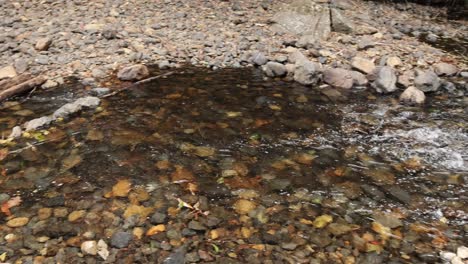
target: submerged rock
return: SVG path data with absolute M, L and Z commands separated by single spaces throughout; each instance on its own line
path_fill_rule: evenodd
M 25 125 L 25 131 L 31 131 L 48 125 L 53 121 L 51 117 L 47 116 L 42 117 L 38 118 L 28 121 Z
M 17 126 L 13 127 L 12 131 L 8 138 L 19 138 L 22 134 L 22 130 L 20 126 Z
M 402 102 L 406 102 L 418 104 L 421 104 L 425 102 L 425 96 L 424 92 L 420 90 L 413 86 L 409 86 L 400 96 L 400 101 Z
M 141 80 L 149 76 L 149 72 L 147 67 L 146 66 L 141 64 L 137 64 L 132 66 L 126 67 L 120 70 L 117 75 L 118 79 L 122 80 L 123 81 L 136 81 Z
M 98 251 L 97 242 L 93 240 L 89 240 L 91 241 L 86 241 L 81 244 L 81 251 L 84 253 L 82 254 L 91 255 L 97 255 Z
M 87 97 L 80 98 L 73 102 L 74 103 L 69 103 L 64 105 L 55 111 L 52 115 L 53 119 L 62 118 L 66 118 L 73 114 L 74 114 L 80 111 L 84 108 L 93 108 L 97 107 L 100 103 L 100 99 L 96 97 L 89 96 Z
M 110 241 L 111 246 L 118 248 L 123 248 L 127 247 L 132 239 L 133 236 L 132 233 L 128 232 L 118 231 L 119 232 L 115 232 L 111 237 L 111 243 Z

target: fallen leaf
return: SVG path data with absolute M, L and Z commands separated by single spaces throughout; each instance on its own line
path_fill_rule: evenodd
M 1 207 L 1 211 L 7 215 L 8 216 L 12 215 L 9 209 L 16 206 L 20 205 L 22 201 L 20 196 L 16 196 L 3 203 Z
M 327 224 L 332 222 L 333 221 L 333 217 L 330 215 L 326 215 L 326 214 L 318 217 L 314 220 L 313 225 L 316 228 L 322 228 L 326 226 Z
M 165 225 L 161 224 L 159 225 L 157 225 L 152 227 L 146 232 L 146 236 L 151 236 L 157 234 L 161 232 L 164 232 L 166 229 Z
M 67 156 L 67 157 L 63 159 L 62 164 L 62 169 L 65 171 L 70 169 L 74 167 L 80 163 L 81 163 L 82 160 L 81 156 L 76 154 L 71 154 L 73 155 Z
M 4 148 L 0 149 L 0 160 L 1 162 L 4 158 L 5 159 L 9 152 L 8 148 Z
M 192 172 L 188 170 L 182 166 L 176 166 L 176 170 L 171 174 L 171 178 L 173 182 L 184 181 L 194 181 L 195 179 L 195 177 Z
M 115 197 L 127 197 L 129 192 L 130 192 L 131 186 L 131 182 L 128 180 L 120 180 L 113 186 L 112 191 L 112 195 Z
M 196 192 L 198 192 L 198 185 L 193 183 L 188 183 L 187 189 L 189 190 L 192 195 L 195 195 Z
M 378 253 L 380 253 L 382 250 L 382 246 L 380 244 L 374 243 L 367 243 L 366 251 L 369 252 L 374 252 L 374 251 Z
M 125 211 L 124 214 L 124 218 L 127 218 L 133 215 L 137 215 L 141 217 L 142 218 L 146 218 L 153 210 L 153 208 L 149 207 L 140 206 L 136 205 L 129 205 Z
M 393 236 L 389 227 L 384 226 L 378 222 L 373 222 L 372 225 L 372 230 L 379 234 L 382 238 L 384 240 L 388 239 L 391 236 Z

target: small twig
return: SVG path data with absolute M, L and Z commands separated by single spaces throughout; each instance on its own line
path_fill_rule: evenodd
M 122 91 L 125 90 L 135 87 L 142 84 L 147 83 L 154 80 L 171 75 L 175 73 L 176 72 L 172 71 L 163 74 L 147 78 L 134 83 L 121 89 L 115 91 L 101 97 L 106 98 L 114 95 L 117 94 Z

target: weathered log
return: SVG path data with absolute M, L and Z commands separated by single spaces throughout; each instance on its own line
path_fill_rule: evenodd
M 15 85 L 8 88 L 6 90 L 0 91 L 0 101 L 2 101 L 8 98 L 18 94 L 23 93 L 32 89 L 35 87 L 40 85 L 44 83 L 47 79 L 43 76 L 39 76 L 34 78 Z
M 31 79 L 31 76 L 28 74 L 22 74 L 12 78 L 4 79 L 0 81 L 0 92 L 7 89 L 8 88 L 22 83 L 27 81 Z

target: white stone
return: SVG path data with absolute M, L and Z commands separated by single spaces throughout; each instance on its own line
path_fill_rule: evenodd
M 22 130 L 20 126 L 17 126 L 13 127 L 12 131 L 8 138 L 19 138 L 22 134 Z
M 102 259 L 105 260 L 107 259 L 109 255 L 108 246 L 102 239 L 100 239 L 97 244 L 97 252 L 99 256 L 101 256 Z
M 456 254 L 452 252 L 445 251 L 441 251 L 443 252 L 440 252 L 440 257 L 445 261 L 451 261 L 455 256 L 456 258 Z
M 86 241 L 81 244 L 81 250 L 84 254 L 91 255 L 96 255 L 98 251 L 97 242 L 93 240 L 89 240 L 91 241 Z
M 451 260 L 451 264 L 466 264 L 466 262 L 461 259 L 461 258 L 457 256 L 455 257 Z
M 463 259 L 468 259 L 468 247 L 464 246 L 460 246 L 459 248 L 458 246 L 457 252 L 457 256 Z

